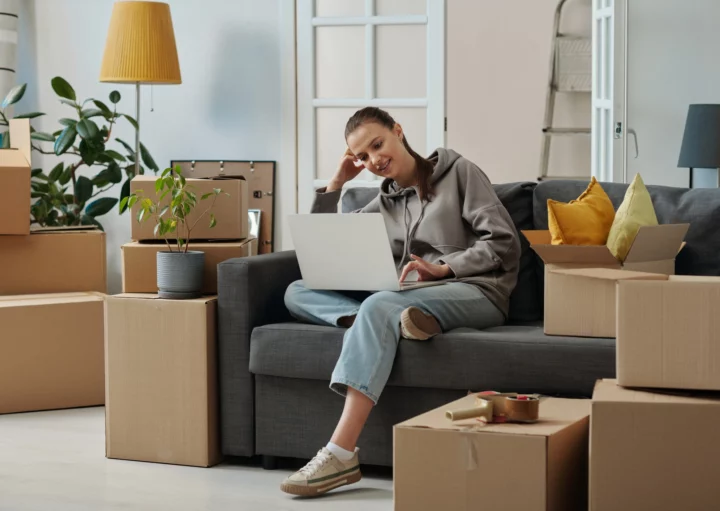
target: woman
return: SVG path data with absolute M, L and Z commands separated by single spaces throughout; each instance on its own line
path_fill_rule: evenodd
M 446 284 L 399 292 L 377 292 L 364 299 L 336 292 L 308 290 L 300 280 L 287 289 L 285 300 L 288 310 L 301 321 L 348 328 L 345 334 L 342 351 L 331 379 L 331 389 L 345 396 L 344 410 L 330 442 L 302 469 L 284 481 L 280 489 L 294 495 L 314 496 L 360 480 L 357 440 L 390 375 L 399 339 L 427 340 L 441 332 L 461 327 L 483 329 L 503 324 L 507 317 L 509 296 L 516 283 L 520 251 L 518 236 L 508 212 L 501 204 L 485 174 L 474 164 L 453 151 L 440 148 L 426 160 L 411 149 L 399 124 L 386 112 L 377 108 L 363 108 L 349 119 L 344 133 L 348 147 L 334 176 L 327 187 L 317 191 L 313 212 L 335 213 L 343 185 L 354 178 L 365 168 L 384 179 L 379 196 L 358 213 L 382 213 L 402 282 L 412 273 L 420 280 L 446 280 Z

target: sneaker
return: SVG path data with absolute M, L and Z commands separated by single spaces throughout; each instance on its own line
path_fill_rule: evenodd
M 360 471 L 357 448 L 352 459 L 346 462 L 339 459 L 326 448 L 322 448 L 314 458 L 304 467 L 286 479 L 281 485 L 281 490 L 286 493 L 299 496 L 312 497 L 321 495 L 333 489 L 360 481 L 362 476 Z
M 402 312 L 401 319 L 401 330 L 403 338 L 414 340 L 426 340 L 443 332 L 441 326 L 435 317 L 422 311 L 416 307 L 409 307 Z

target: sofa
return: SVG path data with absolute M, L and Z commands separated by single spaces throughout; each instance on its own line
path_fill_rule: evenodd
M 344 330 L 294 322 L 283 304 L 286 287 L 301 276 L 294 252 L 288 251 L 253 257 L 228 260 L 218 266 L 218 339 L 222 453 L 229 456 L 262 455 L 268 469 L 277 457 L 311 458 L 329 439 L 343 408 L 343 399 L 328 388 L 330 376 L 341 349 Z M 393 425 L 465 395 L 469 391 L 487 390 L 529 392 L 570 397 L 590 397 L 595 380 L 615 376 L 615 339 L 547 336 L 543 334 L 543 265 L 522 236 L 522 253 L 518 284 L 512 295 L 508 324 L 482 331 L 460 329 L 444 333 L 427 342 L 400 340 L 391 377 L 360 438 L 362 463 L 390 466 L 393 460 Z M 682 189 L 649 185 L 660 223 L 691 223 L 684 248 L 676 259 L 676 274 L 720 275 L 720 237 L 716 231 L 720 221 L 720 189 Z M 547 229 L 547 199 L 566 201 L 576 198 L 588 184 L 582 181 L 547 181 L 539 183 L 515 183 L 495 185 L 497 194 L 510 213 L 518 230 Z M 374 197 L 378 189 L 354 188 L 344 193 L 342 211 L 360 208 Z M 603 184 L 616 208 L 622 202 L 627 185 Z

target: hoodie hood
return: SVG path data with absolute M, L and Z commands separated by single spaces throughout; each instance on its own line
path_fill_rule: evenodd
M 434 163 L 434 169 L 430 180 L 430 184 L 434 184 L 444 176 L 453 165 L 462 155 L 450 149 L 439 148 L 426 159 Z M 416 192 L 415 187 L 401 188 L 393 179 L 387 178 L 381 183 L 381 195 L 388 198 L 395 198 L 409 195 Z

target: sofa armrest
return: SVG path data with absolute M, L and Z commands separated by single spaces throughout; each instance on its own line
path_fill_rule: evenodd
M 284 304 L 284 295 L 288 285 L 302 277 L 294 251 L 276 253 L 244 258 L 231 259 L 218 264 L 218 358 L 221 442 L 222 452 L 227 455 L 250 456 L 254 455 L 254 389 L 252 376 L 249 369 L 250 336 L 256 326 L 286 321 L 291 318 Z

